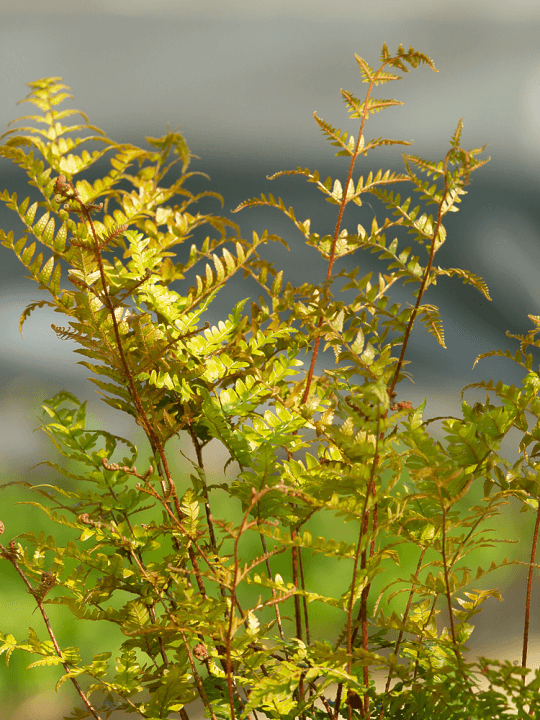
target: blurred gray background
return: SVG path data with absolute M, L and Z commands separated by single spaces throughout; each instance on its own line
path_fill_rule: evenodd
M 492 162 L 474 174 L 460 212 L 447 217 L 448 242 L 436 257 L 435 265 L 466 268 L 485 278 L 493 301 L 456 279 L 442 278 L 424 299 L 441 307 L 447 350 L 420 326 L 414 330 L 408 357 L 416 385 L 401 383 L 399 400 L 427 401 L 425 417 L 460 413 L 460 389 L 467 384 L 491 377 L 516 384 L 525 374 L 509 360 L 493 358 L 472 366 L 477 354 L 498 348 L 516 350 L 519 344 L 504 333 L 526 334 L 531 326 L 527 313 L 540 314 L 540 211 L 538 205 L 540 154 L 540 4 L 533 0 L 397 1 L 391 0 L 268 0 L 263 3 L 240 0 L 46 0 L 3 0 L 0 6 L 0 133 L 12 119 L 31 112 L 33 105 L 15 106 L 29 91 L 25 83 L 48 76 L 62 76 L 75 98 L 63 104 L 83 111 L 114 140 L 144 144 L 144 135 L 159 136 L 178 125 L 196 156 L 189 169 L 209 173 L 211 182 L 197 178 L 188 188 L 221 192 L 226 203 L 208 202 L 203 209 L 226 215 L 242 200 L 271 192 L 295 208 L 297 219 L 312 218 L 312 232 L 332 233 L 336 207 L 325 202 L 315 186 L 293 176 L 269 182 L 265 175 L 300 166 L 345 180 L 348 159 L 338 158 L 312 118 L 313 111 L 333 125 L 357 135 L 357 121 L 350 121 L 338 89 L 345 88 L 361 98 L 367 86 L 362 84 L 354 52 L 377 68 L 383 41 L 393 53 L 400 43 L 431 56 L 439 73 L 424 66 L 375 91 L 375 96 L 403 100 L 405 104 L 371 117 L 364 135 L 415 141 L 411 148 L 378 149 L 356 166 L 355 178 L 371 169 L 402 169 L 401 150 L 434 160 L 443 159 L 460 117 L 464 117 L 463 147 L 485 145 Z M 137 440 L 133 426 L 120 415 L 111 420 L 68 343 L 58 340 L 49 326 L 59 315 L 38 309 L 25 324 L 23 339 L 18 330 L 18 317 L 30 301 L 45 298 L 10 251 L 0 246 L 0 468 L 8 480 L 47 457 L 49 446 L 42 433 L 34 433 L 41 401 L 63 387 L 89 402 L 90 415 L 104 427 Z M 268 246 L 267 255 L 295 284 L 323 276 L 314 251 L 304 246 L 302 236 L 278 210 L 248 209 L 230 217 L 240 225 L 244 238 L 267 228 L 288 240 L 291 254 L 278 245 Z M 221 319 L 237 300 L 259 293 L 239 278 L 239 283 L 225 290 L 213 309 L 212 320 Z M 25 197 L 24 177 L 3 160 L 0 164 L 0 186 Z M 354 232 L 358 221 L 370 226 L 374 212 L 381 218 L 381 206 L 371 202 L 348 212 L 344 224 Z M 16 719 L 54 720 L 57 716 L 29 694 Z M 368 252 L 353 256 L 368 271 L 387 267 Z M 7 230 L 21 228 L 15 215 L 1 207 L 0 226 Z M 510 623 L 508 610 L 497 603 L 494 616 Z M 507 625 L 509 639 L 522 628 L 519 613 L 515 625 Z M 410 284 L 395 298 L 410 302 Z M 473 391 L 466 399 L 485 397 Z M 517 456 L 509 441 L 508 456 Z

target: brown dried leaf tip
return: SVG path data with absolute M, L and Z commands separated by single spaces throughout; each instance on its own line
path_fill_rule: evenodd
M 391 411 L 406 409 L 413 409 L 412 403 L 409 401 L 405 401 L 401 402 L 395 403 L 391 406 Z
M 64 195 L 68 192 L 72 190 L 71 184 L 67 181 L 65 175 L 61 174 L 57 178 L 54 185 L 54 190 L 55 194 Z
M 193 649 L 193 653 L 198 660 L 202 661 L 206 660 L 209 656 L 206 646 L 202 643 L 198 643 Z

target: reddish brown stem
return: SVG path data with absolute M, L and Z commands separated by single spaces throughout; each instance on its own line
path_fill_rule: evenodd
M 47 614 L 43 605 L 42 600 L 34 590 L 24 573 L 20 568 L 14 556 L 13 552 L 7 551 L 4 547 L 0 545 L 0 549 L 4 557 L 9 560 L 28 588 L 29 591 L 35 599 L 41 613 L 56 653 L 62 659 L 62 652 L 53 631 Z M 91 703 L 80 686 L 75 677 L 71 677 L 70 679 L 87 708 L 96 720 L 102 720 L 97 711 Z M 66 674 L 71 672 L 71 669 L 67 663 L 62 662 L 62 666 L 64 667 Z
M 530 607 L 532 584 L 536 550 L 540 523 L 540 503 L 537 512 L 532 544 L 527 587 L 524 629 L 522 657 L 522 668 L 526 668 L 528 645 L 529 626 L 530 616 Z

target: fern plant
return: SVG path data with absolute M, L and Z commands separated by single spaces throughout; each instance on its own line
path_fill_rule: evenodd
M 363 137 L 369 115 L 401 103 L 372 97 L 374 89 L 423 64 L 436 71 L 433 60 L 411 48 L 392 54 L 383 44 L 378 70 L 356 55 L 366 98 L 340 91 L 351 118 L 360 122 L 355 137 L 314 115 L 317 125 L 349 163 L 344 183 L 303 168 L 276 173 L 304 175 L 337 210 L 334 234 L 320 236 L 273 195 L 247 200 L 235 210 L 272 205 L 286 214 L 305 237 L 308 253 L 319 252 L 328 265 L 325 281 L 293 287 L 259 252 L 260 245 L 284 239 L 266 231 L 246 241 L 231 219 L 197 212 L 192 206 L 209 193 L 189 192 L 191 152 L 176 130 L 148 140 L 149 149 L 116 143 L 87 121 L 65 124 L 78 111 L 57 109 L 70 95 L 59 77 L 31 82 L 28 100 L 39 112 L 20 119 L 37 124 L 10 129 L 2 136 L 1 155 L 23 168 L 42 199 L 31 203 L 4 189 L 1 198 L 26 226 L 22 238 L 0 230 L 1 243 L 15 254 L 49 298 L 30 303 L 21 317 L 20 328 L 33 310 L 47 305 L 66 317 L 65 325 L 52 325 L 59 338 L 73 340 L 105 403 L 132 416 L 147 436 L 151 455 L 141 460 L 131 440 L 86 427 L 86 405 L 66 390 L 44 401 L 42 428 L 68 463 L 47 463 L 68 480 L 60 485 L 23 483 L 48 501 L 35 504 L 53 521 L 73 531 L 65 546 L 47 529 L 15 535 L 3 517 L 8 537 L 0 553 L 14 568 L 42 614 L 45 640 L 31 626 L 26 640 L 2 628 L 0 650 L 8 661 L 16 649 L 40 656 L 30 666 L 59 665 L 58 689 L 70 680 L 80 699 L 69 718 L 108 718 L 119 710 L 147 719 L 192 717 L 191 703 L 199 698 L 211 720 L 266 716 L 274 718 L 479 718 L 535 715 L 540 709 L 539 674 L 527 684 L 528 621 L 538 525 L 539 374 L 526 348 L 537 345 L 540 318 L 529 315 L 535 326 L 514 354 L 504 354 L 528 371 L 521 388 L 487 381 L 486 403 L 462 404 L 464 417 L 444 419 L 445 442 L 434 440 L 421 406 L 397 398 L 397 386 L 406 378 L 406 350 L 417 320 L 444 346 L 444 332 L 438 308 L 422 300 L 440 276 L 455 276 L 490 297 L 484 280 L 467 270 L 437 267 L 434 258 L 446 240 L 445 215 L 457 211 L 472 173 L 486 163 L 481 149 L 463 149 L 461 120 L 442 161 L 429 161 L 404 153 L 405 172 L 381 171 L 354 179 L 356 163 L 377 147 L 408 142 Z M 485 526 L 510 499 L 538 515 L 531 550 L 521 667 L 493 660 L 467 661 L 466 648 L 474 616 L 498 589 L 475 589 L 474 583 L 500 563 L 470 573 L 468 555 L 502 540 Z M 82 658 L 78 647 L 60 647 L 46 605 L 60 605 L 80 620 L 113 623 L 126 636 L 115 658 L 103 639 L 92 658 Z M 266 293 L 245 312 L 246 298 L 213 328 L 203 317 L 223 286 L 240 270 Z M 389 209 L 388 217 L 351 232 L 341 224 L 347 204 L 360 206 L 368 193 Z M 188 438 L 196 455 L 189 476 L 171 471 L 171 440 L 180 435 Z M 220 482 L 211 482 L 205 463 L 206 447 L 217 439 L 229 456 Z M 360 272 L 360 249 L 375 253 L 388 264 L 376 281 Z M 511 428 L 521 431 L 520 458 L 513 465 L 498 453 Z M 205 225 L 217 236 L 192 245 L 186 262 L 176 261 L 178 247 Z M 316 568 L 338 567 L 344 588 L 312 583 Z M 390 301 L 390 290 L 401 281 L 413 285 L 413 302 L 405 307 Z M 110 172 L 91 183 L 82 176 L 99 159 L 110 158 Z M 415 567 L 402 578 L 398 568 L 403 547 L 415 551 Z M 318 626 L 317 607 L 327 607 L 339 626 Z M 338 277 L 355 296 L 350 303 L 331 292 Z M 315 371 L 327 348 L 333 348 L 336 367 Z M 338 261 L 358 253 L 355 270 L 335 270 Z M 386 235 L 402 228 L 412 237 L 410 247 Z M 421 205 L 393 189 L 411 183 Z M 405 589 L 408 595 L 399 613 L 388 603 Z M 186 274 L 202 264 L 193 286 L 186 288 Z M 180 176 L 170 183 L 165 176 L 179 162 Z M 468 499 L 480 486 L 482 499 L 469 508 Z M 387 680 L 377 687 L 373 675 L 383 669 Z M 449 627 L 436 622 L 444 608 Z

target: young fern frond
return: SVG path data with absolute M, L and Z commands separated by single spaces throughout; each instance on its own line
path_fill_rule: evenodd
M 69 88 L 59 82 L 62 78 L 47 78 L 26 84 L 33 89 L 26 98 L 18 103 L 29 102 L 42 111 L 43 115 L 26 115 L 11 121 L 8 125 L 25 120 L 31 120 L 46 125 L 47 129 L 28 127 L 12 128 L 0 136 L 0 141 L 8 137 L 2 148 L 2 155 L 18 163 L 26 161 L 25 169 L 29 170 L 30 184 L 41 188 L 40 179 L 42 179 L 43 164 L 37 160 L 34 164 L 32 152 L 24 158 L 25 153 L 16 150 L 21 147 L 33 147 L 41 154 L 50 167 L 46 172 L 54 171 L 71 177 L 100 159 L 114 144 L 101 129 L 89 124 L 88 118 L 83 112 L 76 110 L 58 111 L 54 108 L 66 99 L 74 97 L 61 91 Z M 81 156 L 73 155 L 70 151 L 89 141 L 103 142 L 109 147 L 89 153 L 85 149 Z M 81 115 L 86 122 L 82 125 L 65 126 L 59 121 L 74 115 Z M 90 129 L 98 135 L 73 138 L 64 137 L 67 133 Z M 31 135 L 13 135 L 25 131 Z M 35 172 L 40 167 L 42 172 Z

